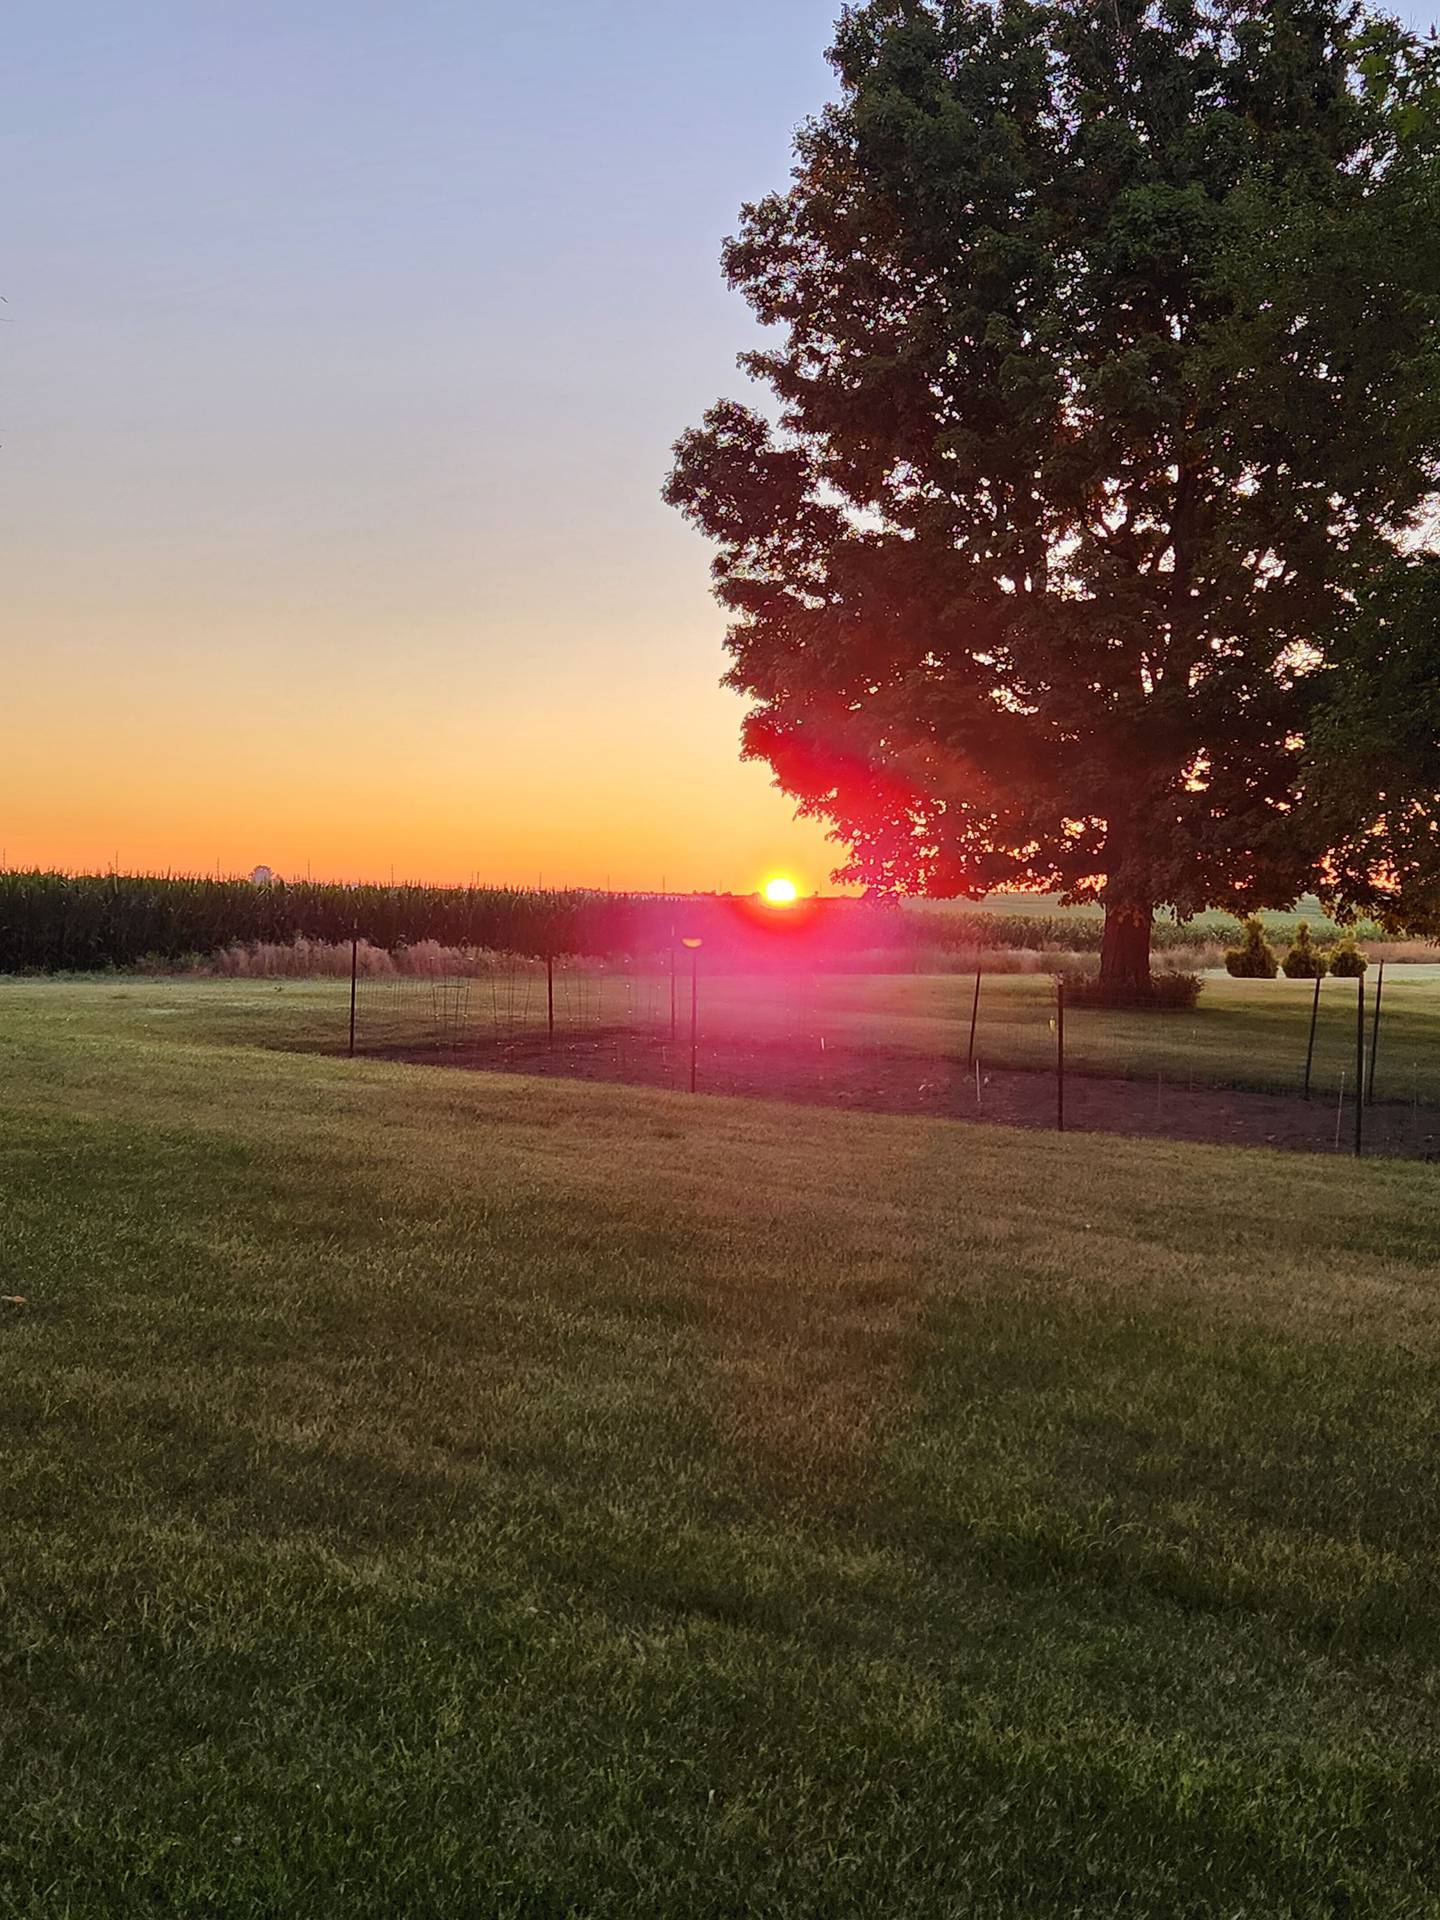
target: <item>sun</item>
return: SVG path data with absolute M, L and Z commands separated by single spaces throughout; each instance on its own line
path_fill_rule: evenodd
M 793 880 L 784 876 L 775 876 L 766 881 L 762 890 L 764 899 L 772 906 L 785 907 L 795 904 L 799 896 L 797 886 Z

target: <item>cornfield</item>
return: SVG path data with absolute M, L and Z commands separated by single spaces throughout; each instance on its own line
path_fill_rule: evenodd
M 872 900 L 821 899 L 781 916 L 758 911 L 752 901 L 721 895 L 658 896 L 490 887 L 271 882 L 172 875 L 80 874 L 32 870 L 0 872 L 0 971 L 11 973 L 173 968 L 212 962 L 220 955 L 313 942 L 348 948 L 352 936 L 392 956 L 425 943 L 471 952 L 604 958 L 655 951 L 685 937 L 703 939 L 712 959 L 762 963 L 793 935 L 805 936 L 809 964 L 909 968 L 929 960 L 953 965 L 977 951 L 1095 953 L 1103 927 L 1096 915 L 993 913 L 965 907 L 923 909 Z M 1158 921 L 1155 946 L 1179 949 L 1195 944 L 1187 929 Z
M 353 934 L 387 951 L 429 939 L 448 946 L 501 949 L 519 953 L 604 952 L 625 939 L 635 915 L 632 902 L 624 897 L 502 888 L 356 885 L 160 875 L 79 875 L 37 870 L 0 873 L 0 969 L 9 972 L 85 971 L 150 964 L 173 966 L 238 946 L 293 945 L 298 939 L 348 944 Z

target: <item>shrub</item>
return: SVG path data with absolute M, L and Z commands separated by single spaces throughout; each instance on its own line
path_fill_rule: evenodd
M 1335 947 L 1329 955 L 1329 968 L 1332 976 L 1342 978 L 1358 978 L 1363 976 L 1368 967 L 1368 959 L 1355 944 L 1353 936 L 1349 936 Z
M 1273 950 L 1266 941 L 1259 917 L 1251 916 L 1243 924 L 1243 940 L 1240 946 L 1227 951 L 1225 957 L 1226 970 L 1233 978 L 1274 978 L 1277 972 L 1277 961 Z
M 1299 924 L 1294 942 L 1282 961 L 1282 969 L 1288 979 L 1319 979 L 1327 972 L 1329 963 L 1326 956 L 1315 947 L 1311 938 L 1308 923 L 1302 920 Z
M 1200 975 L 1191 972 L 1165 971 L 1153 975 L 1143 989 L 1102 982 L 1097 974 L 1071 973 L 1067 971 L 1058 976 L 1064 981 L 1067 1006 L 1085 1008 L 1128 1009 L 1146 1011 L 1173 1011 L 1194 1009 L 1203 985 Z

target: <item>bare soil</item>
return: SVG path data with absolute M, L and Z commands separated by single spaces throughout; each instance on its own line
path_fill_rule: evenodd
M 791 1101 L 795 1103 L 1051 1129 L 1059 1124 L 1058 1087 L 1054 1073 L 984 1066 L 979 1083 L 963 1058 L 929 1058 L 901 1049 L 728 1040 L 699 1045 L 695 1065 L 696 1092 Z M 1354 1103 L 1289 1095 L 1069 1072 L 1063 1090 L 1066 1129 L 1310 1152 L 1354 1152 Z M 381 1057 L 470 1069 L 606 1081 L 685 1091 L 691 1077 L 689 1048 L 615 1028 L 556 1038 L 553 1048 L 541 1033 L 458 1047 L 410 1047 L 375 1050 Z M 1364 1110 L 1363 1147 L 1369 1155 L 1440 1160 L 1440 1111 L 1406 1102 L 1377 1101 Z

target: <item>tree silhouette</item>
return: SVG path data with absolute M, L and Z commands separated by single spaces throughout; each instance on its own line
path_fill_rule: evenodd
M 776 396 L 774 415 L 724 400 L 679 440 L 665 495 L 716 543 L 715 589 L 729 613 L 730 684 L 751 697 L 742 746 L 850 849 L 837 878 L 945 896 L 1019 885 L 1105 901 L 1104 977 L 1144 991 L 1155 907 L 1253 909 L 1329 884 L 1339 906 L 1389 885 L 1376 825 L 1434 799 L 1434 754 L 1413 755 L 1404 794 L 1371 792 L 1335 702 L 1366 673 L 1360 601 L 1390 571 L 1435 482 L 1440 439 L 1440 108 L 1438 51 L 1367 8 L 1334 0 L 1003 0 L 872 0 L 843 14 L 831 52 L 840 98 L 799 132 L 791 187 L 744 209 L 724 270 L 775 338 L 740 364 Z M 1315 796 L 1320 715 L 1347 770 L 1321 805 Z

